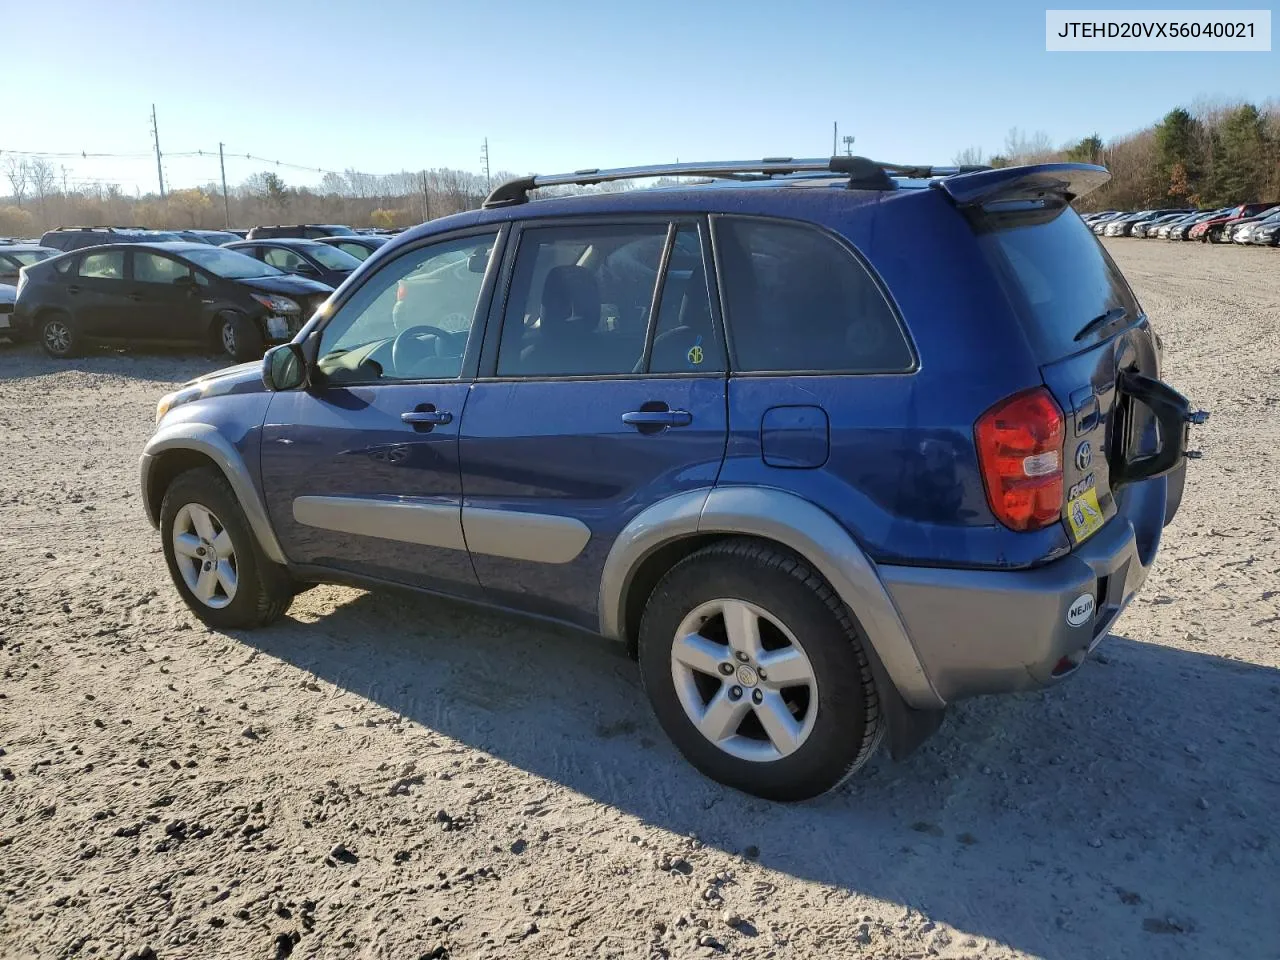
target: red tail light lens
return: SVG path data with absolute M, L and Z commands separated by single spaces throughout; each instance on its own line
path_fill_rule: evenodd
M 397 302 L 401 302 L 406 298 L 407 292 L 407 288 L 404 282 L 400 281 L 397 286 L 396 299 Z
M 1042 387 L 1011 396 L 984 413 L 975 425 L 975 441 L 989 504 L 996 518 L 1007 527 L 1019 532 L 1040 529 L 1060 520 L 1063 504 L 1063 476 L 1064 416 L 1048 390 Z

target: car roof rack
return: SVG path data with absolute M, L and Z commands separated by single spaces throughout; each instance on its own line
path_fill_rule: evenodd
M 526 176 L 509 181 L 493 189 L 483 204 L 484 209 L 526 203 L 530 189 L 568 185 L 587 186 L 613 181 L 674 176 L 754 181 L 805 174 L 816 176 L 849 177 L 849 189 L 890 190 L 896 187 L 891 177 L 922 178 L 944 177 L 990 169 L 981 165 L 947 166 L 908 165 L 875 161 L 859 156 L 835 156 L 828 158 L 799 159 L 788 157 L 769 157 L 753 161 L 697 162 L 664 164 L 607 169 L 591 168 L 563 174 Z

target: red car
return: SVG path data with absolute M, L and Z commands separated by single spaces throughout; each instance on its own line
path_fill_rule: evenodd
M 1275 202 L 1244 204 L 1234 207 L 1227 213 L 1198 224 L 1189 231 L 1188 239 L 1198 240 L 1202 242 L 1217 242 L 1226 226 L 1241 219 L 1252 216 L 1277 205 Z

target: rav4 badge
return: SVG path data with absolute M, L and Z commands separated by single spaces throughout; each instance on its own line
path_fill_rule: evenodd
M 1082 626 L 1090 620 L 1095 610 L 1095 601 L 1093 595 L 1089 593 L 1085 593 L 1076 598 L 1067 609 L 1066 622 L 1073 627 Z

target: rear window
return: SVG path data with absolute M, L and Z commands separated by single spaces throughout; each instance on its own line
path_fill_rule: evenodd
M 1087 225 L 1068 205 L 1039 206 L 1029 209 L 1020 203 L 990 206 L 976 219 L 982 244 L 1001 275 L 1037 356 L 1044 362 L 1066 357 L 1115 332 L 1115 325 L 1109 324 L 1077 340 L 1077 336 L 1091 321 L 1119 307 L 1134 321 L 1142 311 L 1127 282 Z

